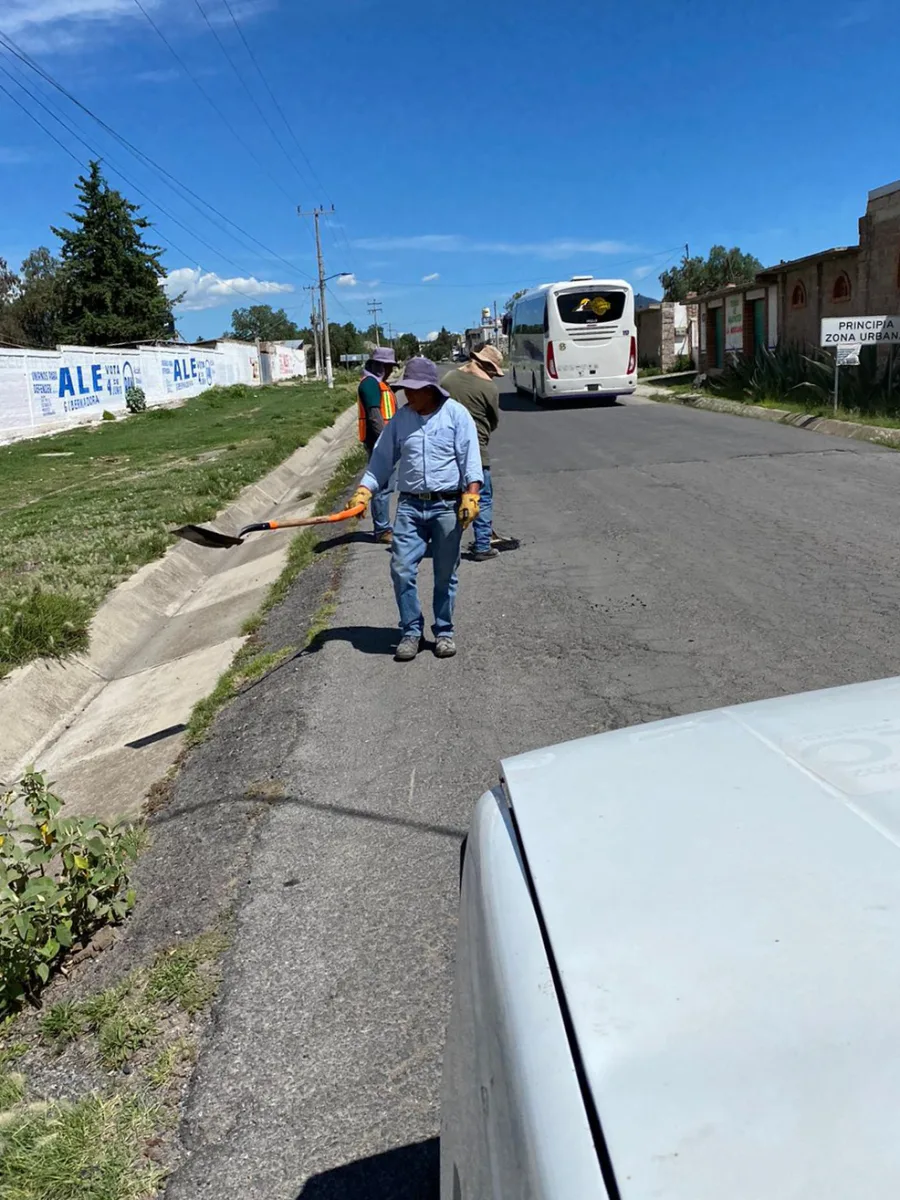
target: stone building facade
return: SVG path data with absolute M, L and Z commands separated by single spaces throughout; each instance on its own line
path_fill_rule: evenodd
M 714 373 L 723 369 L 731 354 L 753 354 L 761 343 L 771 348 L 781 343 L 810 347 L 819 346 L 821 318 L 845 315 L 900 315 L 900 181 L 870 192 L 865 215 L 859 219 L 859 240 L 856 246 L 837 247 L 788 262 L 782 262 L 759 273 L 753 282 L 695 298 L 700 310 L 700 371 Z

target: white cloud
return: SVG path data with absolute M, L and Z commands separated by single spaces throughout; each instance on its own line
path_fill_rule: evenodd
M 261 280 L 254 277 L 224 279 L 214 273 L 202 271 L 198 268 L 183 267 L 169 272 L 162 285 L 167 294 L 172 297 L 185 293 L 179 307 L 185 311 L 198 311 L 218 307 L 228 303 L 235 303 L 239 306 L 243 300 L 294 292 L 292 284 Z
M 422 277 L 422 282 L 425 283 L 429 282 L 436 281 L 440 278 L 440 274 L 437 272 L 432 272 L 434 273 L 427 274 Z
M 430 331 L 423 340 L 427 343 L 435 342 L 439 336 L 439 331 Z
M 351 288 L 362 287 L 368 289 L 377 287 L 380 282 L 380 279 L 359 280 L 353 272 L 348 274 L 339 276 L 336 282 L 339 287 Z
M 523 242 L 479 241 L 462 235 L 428 234 L 410 236 L 365 238 L 356 240 L 355 245 L 361 249 L 378 251 L 395 250 L 423 250 L 433 252 L 458 253 L 481 253 L 501 255 L 532 256 L 549 260 L 570 258 L 585 254 L 614 255 L 633 252 L 636 248 L 626 243 L 614 240 L 600 240 L 556 239 L 540 242 Z
M 630 273 L 631 277 L 637 281 L 641 281 L 650 275 L 655 269 L 653 265 L 644 265 L 634 268 Z
M 147 29 L 144 17 L 134 0 L 2 0 L 0 7 L 2 11 L 3 31 L 29 50 L 48 52 L 70 51 L 82 48 L 86 41 L 95 37 L 97 29 L 105 27 L 111 32 L 120 24 L 140 22 Z M 176 6 L 172 0 L 142 0 L 143 6 L 152 17 L 170 14 L 202 23 L 200 15 L 191 9 L 185 17 L 184 5 Z M 278 0 L 233 0 L 231 5 L 236 20 L 240 23 L 271 8 Z M 208 10 L 209 19 L 213 24 L 232 21 L 225 10 L 210 6 Z

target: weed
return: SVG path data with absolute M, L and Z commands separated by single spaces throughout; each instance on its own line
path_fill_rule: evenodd
M 166 1172 L 140 1157 L 145 1143 L 154 1134 L 159 1118 L 159 1108 L 138 1096 L 105 1097 L 89 1096 L 73 1104 L 60 1103 L 14 1106 L 4 1116 L 0 1130 L 0 1195 L 16 1200 L 138 1200 L 156 1193 Z
M 145 1075 L 152 1087 L 159 1090 L 167 1088 L 178 1073 L 181 1067 L 196 1061 L 197 1051 L 196 1045 L 187 1038 L 181 1038 L 163 1050 L 147 1070 Z
M 0 1070 L 0 1115 L 23 1099 L 25 1092 L 25 1078 L 19 1073 L 10 1073 Z
M 64 1001 L 53 1005 L 42 1014 L 39 1023 L 39 1031 L 44 1041 L 51 1043 L 60 1049 L 79 1035 L 85 1027 L 85 1019 L 80 1006 L 73 1002 Z
M 101 1061 L 111 1069 L 121 1068 L 134 1053 L 144 1047 L 157 1034 L 157 1025 L 153 1016 L 148 1012 L 125 1008 L 104 1020 L 98 1030 L 98 1051 Z
M 210 933 L 158 956 L 150 972 L 145 992 L 147 1001 L 177 1005 L 190 1016 L 204 1008 L 211 1001 L 218 989 L 220 978 L 217 961 L 228 944 L 223 934 Z

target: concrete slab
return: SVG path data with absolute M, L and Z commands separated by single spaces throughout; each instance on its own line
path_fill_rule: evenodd
M 63 663 L 39 661 L 15 670 L 0 682 L 0 710 L 2 717 L 0 740 L 0 779 L 7 785 L 17 777 L 28 763 L 35 760 L 48 742 L 64 728 L 65 720 L 71 718 L 80 706 L 87 704 L 104 686 L 104 679 L 83 662 L 76 659 Z
M 235 596 L 225 596 L 216 603 L 177 614 L 168 620 L 154 637 L 138 648 L 128 661 L 126 669 L 129 674 L 136 674 L 166 662 L 185 657 L 208 645 L 212 636 L 217 633 L 222 637 L 238 636 L 245 620 L 259 608 L 267 594 L 269 582 Z
M 276 549 L 270 549 L 266 555 L 219 572 L 211 578 L 187 600 L 180 612 L 189 613 L 204 609 L 219 602 L 271 584 L 280 574 L 287 556 L 287 542 L 283 541 Z
M 63 768 L 140 740 L 152 737 L 187 719 L 195 703 L 209 693 L 222 673 L 228 668 L 243 639 L 232 637 L 184 657 L 109 683 L 82 713 L 77 723 L 66 731 L 44 757 L 43 762 L 57 777 Z
M 63 815 L 90 816 L 109 822 L 138 817 L 151 782 L 161 779 L 184 745 L 184 733 L 179 731 L 146 746 L 137 748 L 121 747 L 75 763 L 61 764 L 51 772 L 56 792 L 65 803 Z

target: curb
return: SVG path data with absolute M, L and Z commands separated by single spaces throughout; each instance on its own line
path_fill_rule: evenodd
M 0 787 L 11 784 L 27 765 L 37 761 L 111 681 L 128 674 L 128 664 L 196 591 L 217 573 L 223 562 L 190 543 L 181 541 L 117 586 L 98 609 L 91 623 L 89 651 L 62 661 L 40 659 L 13 670 L 0 684 L 0 728 L 4 729 L 0 756 Z M 292 501 L 296 490 L 330 448 L 347 439 L 355 421 L 355 404 L 263 478 L 243 489 L 231 504 L 217 514 L 215 521 L 236 528 L 257 520 L 271 519 L 277 509 Z
M 865 441 L 876 444 L 900 447 L 900 428 L 890 428 L 863 424 L 743 403 L 721 398 L 692 394 L 677 396 L 647 387 L 639 394 L 656 402 L 681 405 L 705 411 L 718 412 L 741 417 L 765 420 L 788 425 L 809 431 L 852 440 Z

